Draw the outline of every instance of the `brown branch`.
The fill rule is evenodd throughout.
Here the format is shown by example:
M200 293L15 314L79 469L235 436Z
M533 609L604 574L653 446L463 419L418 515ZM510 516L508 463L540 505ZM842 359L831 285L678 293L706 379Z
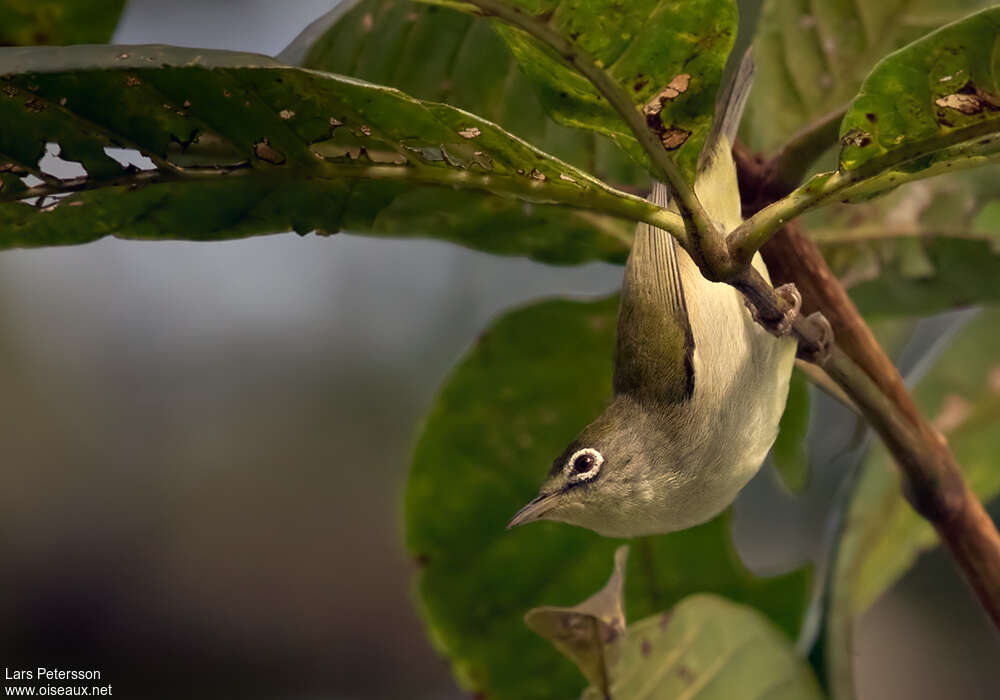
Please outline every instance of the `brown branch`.
M920 414L899 373L839 281L834 277L817 245L803 234L795 222L782 228L761 250L774 283L795 283L803 297L803 312L821 311L831 323L842 358L835 354L823 367L832 378L847 391L891 451L899 467L903 494L914 509L934 526L995 624L1000 628L1000 536L975 494L970 490L945 439ZM749 214L786 194L796 183L777 183L764 161L738 146L734 153ZM863 374L849 371L851 364L863 370Z

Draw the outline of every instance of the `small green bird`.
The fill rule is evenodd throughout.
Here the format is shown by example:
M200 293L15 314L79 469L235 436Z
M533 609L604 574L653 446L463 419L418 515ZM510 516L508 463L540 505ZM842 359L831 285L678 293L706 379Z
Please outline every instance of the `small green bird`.
M796 342L790 337L776 337L755 322L740 293L730 285L708 281L689 256L667 232L640 223L627 264L619 309L611 404L557 458L537 497L515 515L508 528L543 518L583 526L606 536L627 537L680 530L707 521L727 507L759 468L776 437L796 353ZM723 231L730 231L741 222L741 206L731 146L747 95L753 65L747 57L720 102L722 117L706 142L694 188L708 214ZM656 182L649 199L660 206L668 206L666 187ZM767 279L767 271L759 254L752 264Z

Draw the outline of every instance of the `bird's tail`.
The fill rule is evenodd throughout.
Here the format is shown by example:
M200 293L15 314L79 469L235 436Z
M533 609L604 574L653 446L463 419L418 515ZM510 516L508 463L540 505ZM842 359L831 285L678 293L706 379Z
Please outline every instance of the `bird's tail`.
M747 100L754 73L754 64L752 55L748 49L740 64L720 91L716 106L715 121L701 152L695 183L695 191L712 220L728 233L742 222L742 211L735 165L732 156L732 147Z
M717 96L715 108L715 120L700 154L698 171L702 171L711 166L710 162L721 148L732 149L750 92L755 71L755 65L751 48L744 53L738 66L730 75L725 84L721 86Z

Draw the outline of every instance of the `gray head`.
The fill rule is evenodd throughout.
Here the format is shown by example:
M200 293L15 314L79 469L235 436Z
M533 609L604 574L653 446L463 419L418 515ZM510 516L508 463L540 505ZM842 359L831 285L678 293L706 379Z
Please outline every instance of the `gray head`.
M587 528L606 536L625 537L672 530L689 526L683 512L676 512L672 505L682 506L686 499L685 485L691 481L682 464L677 446L661 420L652 421L647 412L637 403L621 395L594 422L587 426L555 461L536 498L518 512L507 527L511 527L542 519L565 522Z

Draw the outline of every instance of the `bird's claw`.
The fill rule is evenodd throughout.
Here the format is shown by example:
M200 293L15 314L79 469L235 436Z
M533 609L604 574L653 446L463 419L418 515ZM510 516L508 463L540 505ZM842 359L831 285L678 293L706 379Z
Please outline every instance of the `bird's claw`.
M776 322L771 332L780 337L788 335L791 331L792 326L800 314L802 299L801 295L793 283L786 283L774 289L775 293L789 303L790 307L783 315L781 319Z
M791 307L778 318L763 318L754 304L744 296L744 302L754 321L762 326L772 334L778 337L783 337L789 334L795 321L799 317L802 301L801 296L794 284L788 283L775 288L774 292L788 303Z
M744 296L744 302L754 321L776 336L783 337L789 335L795 322L801 315L802 297L794 284L788 283L775 288L774 292L788 303L790 308L777 318L763 318L754 304ZM800 340L797 352L797 357L811 363L822 365L829 357L834 341L834 333L831 325L822 313L817 311L804 318L818 330L820 338L817 342L806 345Z
M800 342L797 353L798 358L811 363L820 365L824 364L829 357L834 341L834 332L831 325L822 313L817 311L805 318L820 332L820 339L815 347L807 348Z

